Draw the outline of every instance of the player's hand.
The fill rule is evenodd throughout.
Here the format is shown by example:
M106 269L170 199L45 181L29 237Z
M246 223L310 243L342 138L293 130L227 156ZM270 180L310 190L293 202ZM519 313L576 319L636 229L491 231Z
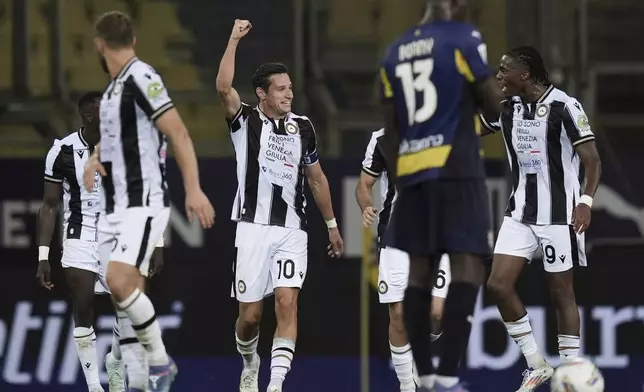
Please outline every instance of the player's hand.
M340 258L344 251L344 243L339 231L337 227L329 229L329 239L330 243L327 248L328 250L328 255L333 258Z
M251 30L252 26L249 20L245 20L235 19L234 26L231 33L231 39L239 40L245 36Z
M150 268L148 276L151 278L156 275L160 275L162 271L164 266L164 262L163 247L155 247L152 255Z
M88 192L92 192L95 181L95 173L98 172L102 176L106 176L106 170L102 164L96 156L92 156L88 161L86 165L83 178L85 187Z
M195 189L197 190L187 192L185 201L186 211L189 221L193 222L196 217L203 228L209 228L213 226L215 219L215 211L212 205L206 196L200 188Z
M574 208L572 216L572 221L573 227L576 233L580 234L585 232L588 228L591 221L591 207L584 203L580 203Z
M371 206L365 208L362 214L363 224L366 227L370 227L375 221L377 214L377 209L376 209Z
M46 289L51 290L54 286L51 280L51 268L50 264L48 260L40 260L38 266L37 273L36 277L40 285Z

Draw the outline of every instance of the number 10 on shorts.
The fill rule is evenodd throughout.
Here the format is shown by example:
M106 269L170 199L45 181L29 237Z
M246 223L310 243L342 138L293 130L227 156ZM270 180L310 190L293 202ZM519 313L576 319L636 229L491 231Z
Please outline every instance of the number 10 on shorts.
M295 273L295 264L293 260L288 259L286 260L277 260L278 268L278 279L282 279L282 277L286 279L292 279Z

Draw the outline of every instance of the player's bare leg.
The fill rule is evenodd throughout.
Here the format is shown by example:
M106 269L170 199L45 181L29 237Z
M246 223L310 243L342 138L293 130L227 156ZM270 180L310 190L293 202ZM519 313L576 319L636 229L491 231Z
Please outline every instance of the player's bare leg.
M527 312L515 289L516 283L526 261L524 258L509 255L495 254L491 274L487 283L487 289L495 300L500 313L508 332L520 348L526 360L528 368L524 373L524 378L518 392L525 392L532 391L545 382L552 376L553 370L540 353L534 337Z
M401 392L415 392L417 386L414 379L415 375L413 356L405 328L403 316L403 302L389 303L389 328L388 332L392 362L397 376L400 383Z
M431 330L428 312L431 307L431 290L439 262L437 258L429 258L416 255L410 255L410 263L409 282L403 303L403 314L407 333L420 379L420 386L430 389L434 386L432 378L433 370L431 351Z
M440 363L436 378L436 391L442 391L460 390L458 372L460 363L466 351L471 329L471 323L480 286L484 282L485 270L481 257L475 255L459 253L461 254L449 254L452 278L445 304L443 315L443 350L440 357Z
M271 352L271 377L267 391L270 392L281 392L283 383L287 373L290 370L294 355L297 336L297 321L299 288L285 287L279 287L274 290L275 298L275 311L277 320L277 324Z
M95 295L94 288L96 274L90 271L74 268L64 268L66 281L70 289L72 300L73 316L75 324L73 334L84 375L90 392L104 392L100 382L96 348L96 336L93 327Z
M445 303L445 298L434 296L432 298L430 315L431 323L431 341L433 342L439 339L442 334L442 321Z
M243 359L243 370L241 376L239 390L241 392L258 392L258 375L260 364L260 358L257 353L257 348L259 337L259 325L261 321L263 310L263 301L248 303L239 302L239 315L236 321L235 328L235 334L237 349Z
M547 278L549 283L550 293L557 314L558 330L558 342L560 358L562 362L568 362L578 357L580 344L580 318L573 286L573 268L567 271L558 273L549 273Z
M168 356L162 339L160 326L157 320L154 307L148 296L143 291L144 279L137 267L116 261L109 261L107 275L107 282L121 316L126 315L130 322L138 340L147 352L147 359L149 367L148 373L144 379L138 374L134 374L134 379L130 378L129 383L130 391L155 391L167 392L176 373L176 367ZM128 357L125 357L126 363L129 367Z

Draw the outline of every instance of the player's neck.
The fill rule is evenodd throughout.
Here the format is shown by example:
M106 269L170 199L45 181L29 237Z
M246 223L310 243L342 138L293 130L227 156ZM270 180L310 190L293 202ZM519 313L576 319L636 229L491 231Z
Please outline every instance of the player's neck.
M107 63L107 67L111 78L114 79L128 63L132 58L137 57L133 48L127 48L125 49L121 49L117 51L113 51L105 54L105 59Z
M258 106L261 112L267 117L274 120L278 120L282 119L286 117L286 114L281 114L267 106L260 102Z
M90 126L84 125L83 126L80 132L83 139L87 144L91 146L95 146L99 141L99 131L95 129L93 130Z
M527 88L525 92L521 95L521 99L525 102L534 102L538 101L547 89L547 87L539 84L535 84Z

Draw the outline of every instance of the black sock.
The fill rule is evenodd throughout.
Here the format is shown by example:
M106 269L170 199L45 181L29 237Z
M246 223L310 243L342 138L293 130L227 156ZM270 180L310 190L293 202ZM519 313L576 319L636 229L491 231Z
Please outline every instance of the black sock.
M471 319L473 315L479 289L478 286L463 282L451 282L445 305L443 317L443 333L442 340L443 348L439 368L437 374L441 376L453 377L457 377L460 363L466 351L472 326Z
M405 293L403 304L403 313L407 332L417 369L420 376L429 375L433 373L433 367L431 353L431 341L430 336L431 332L429 315L431 310L431 291L420 289L412 287L408 287Z

